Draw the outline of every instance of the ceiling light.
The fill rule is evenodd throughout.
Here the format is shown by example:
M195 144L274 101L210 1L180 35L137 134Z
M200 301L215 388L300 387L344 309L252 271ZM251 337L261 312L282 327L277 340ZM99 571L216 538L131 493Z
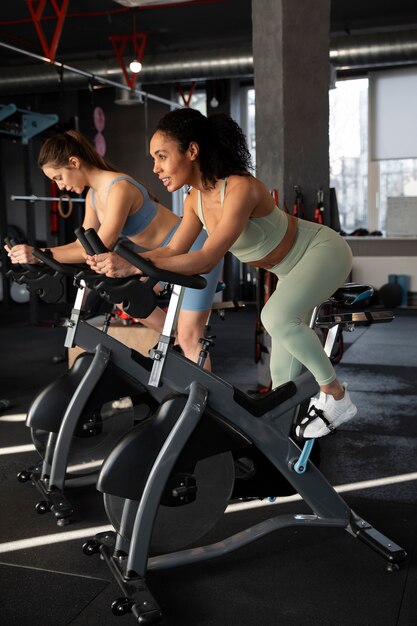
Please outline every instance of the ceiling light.
M142 65L138 60L134 60L130 63L129 67L132 73L136 74L140 72L142 69Z

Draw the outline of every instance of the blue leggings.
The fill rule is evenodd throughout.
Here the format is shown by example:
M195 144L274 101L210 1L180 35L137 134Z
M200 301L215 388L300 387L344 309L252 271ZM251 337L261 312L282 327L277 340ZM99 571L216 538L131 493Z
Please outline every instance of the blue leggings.
M303 366L312 373L319 385L327 385L336 378L334 369L315 331L309 327L312 310L331 296L345 281L351 269L352 255L350 248L340 235L328 227L301 220L299 220L296 241L290 252L281 263L270 270L278 277L278 286L261 312L262 323L271 337L271 346L270 365L273 388L293 379L300 373Z
M223 258L210 273L202 275L208 283L204 289L198 289L186 288L184 294L181 309L192 311L203 311L211 309L212 304L220 276L223 266ZM191 251L200 250L203 246L207 238L207 234L203 229L189 250ZM160 247L167 245L172 238L180 223L179 221L174 227L166 238L162 243Z

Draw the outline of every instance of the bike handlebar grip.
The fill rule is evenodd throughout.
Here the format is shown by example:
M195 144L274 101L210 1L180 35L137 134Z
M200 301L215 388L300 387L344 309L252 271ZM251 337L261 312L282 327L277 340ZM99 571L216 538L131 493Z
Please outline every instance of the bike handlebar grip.
M150 261L132 251L120 242L118 242L114 249L116 253L134 266L141 270L145 275L157 281L161 281L186 287L197 289L203 289L207 284L206 279L200 275L184 275L171 271L158 268Z
M4 243L10 248L12 248L15 246L20 244L21 242L17 239L13 237L9 237L7 235L4 239ZM32 264L20 263L18 264L22 269L33 270L33 266Z
M93 247L89 242L86 236L85 235L85 229L82 227L78 227L80 228L76 228L74 232L76 237L83 247L86 253L91 256L95 254L94 248Z
M32 252L33 256L34 256L41 261L47 266L53 269L53 270L69 276L73 276L75 272L74 267L68 264L63 264L57 261L47 254L46 254L41 250L33 247ZM38 264L36 267L39 268Z
M108 252L108 250L103 243L97 233L92 227L84 231L84 235L91 247L94 251L93 254L100 254Z
M12 237L8 237L8 236L4 238L4 240L5 244L10 248L11 248L19 244L19 241L16 239Z

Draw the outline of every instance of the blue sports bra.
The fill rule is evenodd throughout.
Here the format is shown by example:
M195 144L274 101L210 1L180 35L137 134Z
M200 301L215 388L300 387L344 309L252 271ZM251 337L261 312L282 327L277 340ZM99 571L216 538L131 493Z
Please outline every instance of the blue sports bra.
M120 234L125 237L130 237L136 235L145 230L147 226L151 223L157 212L158 208L156 202L150 198L148 192L144 186L134 179L127 176L119 176L112 180L108 186L108 192L114 183L121 180L126 180L138 188L141 192L143 196L143 203L140 209L128 217ZM92 195L92 205L95 211L96 211L94 196L94 189L91 189Z

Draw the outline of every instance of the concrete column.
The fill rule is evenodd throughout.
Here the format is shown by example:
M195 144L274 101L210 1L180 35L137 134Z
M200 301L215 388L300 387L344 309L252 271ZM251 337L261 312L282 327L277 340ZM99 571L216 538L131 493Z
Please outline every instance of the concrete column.
M270 188L278 188L280 207L285 201L291 213L294 196L294 185L300 185L304 197L307 219L312 219L317 198L317 189L322 188L324 193L325 223L329 223L329 112L328 95L330 71L329 48L330 0L252 0L253 45L254 73L256 97L256 147L257 175Z

